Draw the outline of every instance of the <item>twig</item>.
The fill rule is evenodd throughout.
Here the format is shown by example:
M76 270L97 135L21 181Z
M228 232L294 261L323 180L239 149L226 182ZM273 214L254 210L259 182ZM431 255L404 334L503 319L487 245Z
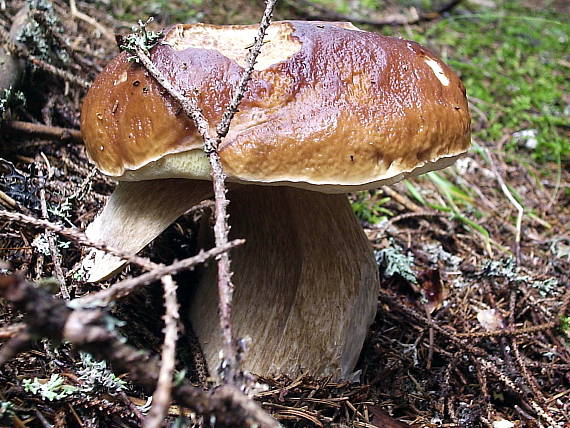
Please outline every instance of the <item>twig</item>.
M66 283L61 264L61 256L57 247L54 235L49 231L45 231L45 237L48 243L50 254L54 267L54 271L57 281L58 279L62 297L66 300L70 300L70 295ZM40 205L43 218L48 221L47 201L46 200L45 187L43 184L40 190ZM38 173L39 178L42 179L44 175L40 167ZM48 171L48 177L49 173L50 165L46 161L46 167Z
M378 229L377 236L382 237L391 226L400 221L411 218L422 217L450 217L450 214L436 211L421 211L417 212L410 212L397 215L393 217Z
M44 125L21 121L7 121L2 124L3 128L8 130L17 131L38 136L65 141L81 142L83 141L82 136L80 131L75 129Z
M153 269L159 265L150 261L146 258L130 254L123 251L117 250L102 243L92 241L82 232L78 229L68 228L62 226L45 220L38 219L34 217L18 213L0 210L0 218L47 229L59 234L79 244L97 249L137 265L147 270Z
M421 212L422 208L413 202L403 195L399 193L390 187L388 186L382 186L381 189L387 195L395 200L406 208L410 211L417 212Z
M250 49L247 59L247 66L243 73L220 123L216 128L217 134L213 137L209 131L208 123L199 109L195 97L187 98L172 85L151 61L146 52L139 48L135 52L138 58L156 80L180 103L186 114L194 120L198 131L204 141L204 151L208 156L211 169L215 199L215 219L214 232L216 246L220 247L228 243L228 217L226 209L228 204L226 197L225 176L217 150L222 139L227 133L232 119L244 94L258 55L260 53L266 31L270 24L273 10L276 0L266 0L266 6L255 41ZM229 253L223 252L218 259L218 280L220 323L224 343L223 348L222 377L225 382L233 383L237 381L238 368L237 352L232 330L231 315L231 305L234 287L231 281L231 271Z
M114 300L124 297L129 294L134 290L140 287L159 280L166 275L173 275L183 270L190 269L197 265L202 263L211 258L218 256L239 245L243 244L246 241L238 239L228 242L225 246L215 247L206 251L200 251L197 255L171 264L167 266L159 265L151 271L134 278L129 278L117 283L106 289L73 300L72 303L80 306L105 305Z
M478 361L481 366L484 370L493 374L506 386L516 393L521 397L525 397L525 393L510 379L505 375L493 364L479 357ZM560 426L537 402L529 398L528 401L531 406L536 413L549 423L552 427L556 427Z
M415 9L411 9L414 13L412 17L408 17L403 14L396 14L377 19L366 18L360 16L337 13L324 6L321 6L308 0L286 0L286 2L294 8L302 12L307 14L309 18L322 20L343 21L347 21L355 23L375 26L400 25L411 25L434 20L438 18L444 13L451 11L455 7L460 4L462 0L452 0L442 6L434 11L418 14ZM319 15L309 13L305 8L311 8L318 11Z
M501 337L512 337L535 333L546 330L551 330L555 328L560 324L561 320L555 321L518 329L501 329L482 332L458 333L456 335L462 338L478 338Z
M26 207L18 202L2 191L0 189L0 204L11 207L11 208L16 209L27 214L31 214L31 211Z
M517 209L518 213L516 223L515 246L514 251L517 264L520 264L520 246L521 236L522 220L524 212L524 209L514 197L506 185L494 162L491 154L489 150L485 148L486 153L490 163L490 165L494 172L502 191L514 207Z
M171 400L173 375L175 367L175 361L176 343L178 335L179 309L176 296L176 291L177 287L171 276L167 275L161 279L164 288L165 312L164 318L165 324L165 334L162 352L160 368L156 389L153 395L153 405L147 417L144 422L144 428L160 428L164 419L167 415Z
M90 25L94 26L103 36L109 40L114 42L115 38L113 33L98 22L93 18L77 9L76 2L75 0L70 0L70 9L72 16L76 17L81 20L82 20Z
M27 331L23 331L23 332L17 335L12 338L0 348L0 367L7 361L16 355L29 347L32 340L31 335Z
M114 332L109 330L105 312L101 310L73 310L62 300L54 298L42 289L34 287L20 277L3 275L0 279L0 296L8 300L20 311L28 314L26 322L32 335L61 341L65 340L78 348L110 362L115 370L129 372L132 379L148 390L156 386L159 369L158 360L128 345ZM250 426L255 424L261 427L278 428L278 423L266 413L254 402L246 397L234 388L226 387L210 393L194 386L183 380L181 384L173 386L173 396L184 406L206 417L214 417L218 426Z
M18 324L14 324L4 327L0 328L0 339L7 339L11 338L24 331L26 327L25 324L21 323L16 323Z

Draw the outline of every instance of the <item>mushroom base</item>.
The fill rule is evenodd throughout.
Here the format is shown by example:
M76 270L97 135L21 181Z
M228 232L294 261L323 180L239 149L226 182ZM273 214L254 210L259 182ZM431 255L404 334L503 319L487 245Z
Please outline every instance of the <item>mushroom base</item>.
M250 337L252 341L241 367L257 375L285 374L294 377L304 372L317 377L331 375L336 379L350 377L355 366L369 327L375 316L379 286L378 270L368 241L356 219L345 195L324 194L288 187L239 186L231 189L228 197L232 238L246 238L246 243L231 253L235 289L232 310L232 321L235 337ZM216 266L213 262L204 272L191 305L190 316L210 370L213 374L220 363L219 353L222 345L217 308ZM202 240L212 240L209 229Z

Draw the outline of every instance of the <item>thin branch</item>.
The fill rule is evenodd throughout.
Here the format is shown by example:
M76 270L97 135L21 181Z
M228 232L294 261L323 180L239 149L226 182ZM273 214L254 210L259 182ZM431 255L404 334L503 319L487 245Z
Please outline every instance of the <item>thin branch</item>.
M164 288L165 312L164 318L165 324L165 334L162 352L159 375L155 392L153 394L153 405L147 417L144 422L144 428L161 428L163 420L167 415L169 406L171 401L173 376L175 367L176 342L178 337L179 307L176 296L176 291L177 287L171 276L167 275L161 279Z
M60 287L62 297L66 300L70 300L70 295L66 283L61 264L61 256L53 234L47 230L44 235L48 243L50 255L54 266L54 273ZM40 189L40 205L43 218L48 222L48 214L45 188L43 185ZM48 178L50 175L50 165L42 152L43 157L46 161L46 166L48 173ZM42 180L43 174L41 167L38 172L38 175Z
M32 55L24 45L17 45L11 41L9 34L5 29L0 26L0 39L3 40L4 44L8 51L19 57L23 58L27 60L37 67L43 70L63 79L64 80L84 88L90 88L90 82L80 78L69 72L56 67Z
M555 321L549 322L537 325L526 327L518 329L503 329L479 332L457 333L457 337L464 338L479 338L502 337L513 337L536 333L547 330L551 330L559 326L562 320L557 320Z
M504 374L493 364L481 358L477 360L481 367L486 371L495 375L505 386L509 388L520 396L524 398L526 394L510 379ZM529 403L535 412L546 421L554 428L560 425L553 419L551 415L534 400L528 399Z
M21 132L57 140L79 142L77 143L83 142L82 136L80 131L75 129L44 125L21 121L7 121L2 124L3 129Z
M0 351L0 367L6 362L12 358L19 353L29 348L32 341L32 337L27 331L23 331L10 339L10 340L1 346Z
M171 264L167 266L159 265L151 271L134 278L128 278L109 287L109 288L75 299L71 302L75 305L84 306L96 306L105 305L112 301L126 296L139 287L146 285L159 280L166 275L173 275L183 270L190 269L199 264L203 263L209 259L220 255L239 245L243 244L245 240L238 239L228 242L225 246L215 247L206 251L200 251L197 255Z
M16 209L21 212L23 212L27 214L31 214L31 211L26 207L18 202L2 191L0 189L0 204Z
M25 324L23 323L17 323L15 324L9 325L5 327L1 327L0 330L0 339L8 339L13 337L20 333L22 333L26 328Z
M103 36L109 40L114 42L115 38L113 32L109 30L98 22L93 18L77 9L76 2L75 0L70 0L70 9L72 16L73 16L91 25L97 29Z
M50 230L67 238L78 244L94 248L110 254L121 259L137 265L147 270L152 270L160 265L152 262L146 258L130 254L120 250L114 249L104 244L90 240L84 233L77 229L67 228L49 221L38 219L34 217L18 213L0 210L0 219L4 219Z
M270 23L276 0L266 0L266 7L260 23L259 28L254 43L249 50L246 60L247 67L243 71L230 103L227 107L221 121L217 127L217 134L220 140L227 135L231 121L238 110L239 105L245 93L249 80L254 69L255 63L263 45L263 41Z

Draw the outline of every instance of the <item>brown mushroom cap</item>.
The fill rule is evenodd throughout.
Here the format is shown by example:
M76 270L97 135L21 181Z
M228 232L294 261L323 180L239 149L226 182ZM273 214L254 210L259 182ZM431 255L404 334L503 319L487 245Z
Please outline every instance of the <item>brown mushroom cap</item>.
M405 176L447 166L470 146L470 119L464 88L457 76L440 60L417 43L358 30L350 24L286 21L272 23L244 98L220 149L220 157L230 181L266 184L287 184L317 190L345 192L353 188L368 188L397 181ZM202 141L192 122L143 67L129 62L124 52L113 60L95 81L84 102L81 124L89 155L104 173L121 180L144 180L154 178L192 178L209 179L209 167L201 148ZM189 97L195 97L211 128L219 122L245 65L245 57L258 26L222 26L193 24L174 26L167 32L163 41L152 50L152 60L174 85Z

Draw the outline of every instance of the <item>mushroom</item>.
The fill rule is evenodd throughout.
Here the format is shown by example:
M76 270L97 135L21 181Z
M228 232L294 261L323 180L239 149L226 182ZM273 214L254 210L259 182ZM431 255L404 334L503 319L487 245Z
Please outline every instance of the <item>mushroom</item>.
M307 373L348 379L354 368L376 310L379 285L378 271L369 243L351 209L345 193L355 190L370 189L452 164L470 145L470 119L463 84L445 64L417 43L362 31L348 23L283 21L271 25L244 98L218 153L229 181L231 237L244 237L247 243L232 252L235 289L232 321L238 337L250 336L253 342L242 366L258 375ZM141 66L129 63L126 54L121 54L99 75L84 102L81 121L88 154L103 173L120 181L103 211L87 229L88 236L129 252L139 251L192 205L211 195L210 169L194 124ZM152 52L152 60L174 85L188 97L194 97L212 128L218 123L244 66L247 51L257 26L174 25ZM211 372L218 366L221 339L217 318L216 271L210 265L203 273L191 304L190 317ZM122 261L96 253L89 280L98 281L120 268Z

